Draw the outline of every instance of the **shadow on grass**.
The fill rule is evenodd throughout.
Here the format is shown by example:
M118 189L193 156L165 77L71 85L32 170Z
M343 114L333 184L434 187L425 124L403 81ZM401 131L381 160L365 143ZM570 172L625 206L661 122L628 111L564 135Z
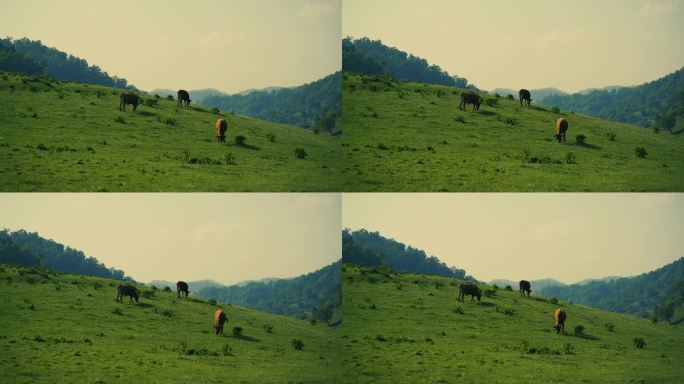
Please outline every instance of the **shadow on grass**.
M601 339L597 337L592 335L582 334L575 334L574 337L576 337L588 340L599 340Z
M496 113L491 111L487 111L479 110L481 111L477 111L477 113L486 116L495 116L498 114Z
M496 304L495 303L487 302L483 302L485 301L476 303L478 306L482 306L489 307L496 306Z
M260 148L256 146L248 144L234 144L234 146L243 148L251 150L260 150Z
M596 145L585 143L581 144L577 144L576 142L575 146L591 149L600 150L601 148L602 147Z
M156 116L157 114L152 112L146 111L136 111L137 114L143 116L149 117L150 116Z
M150 308L154 307L154 305L147 303L141 302L139 302L135 304L137 307Z
M260 342L260 340L249 336L241 335L237 335L239 336L233 336L234 339L237 339L252 342Z

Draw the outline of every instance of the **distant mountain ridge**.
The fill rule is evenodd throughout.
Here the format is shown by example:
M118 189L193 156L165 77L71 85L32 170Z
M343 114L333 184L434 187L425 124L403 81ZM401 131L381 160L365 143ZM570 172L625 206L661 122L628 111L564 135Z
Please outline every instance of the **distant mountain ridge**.
M529 90L531 94L532 100L533 103L537 102L542 103L544 98L550 95L558 94L559 95L567 95L568 93L562 90L556 88L550 87L545 87L547 88L533 89ZM515 90L506 88L495 88L488 92L491 94L498 94L504 97L508 95L513 95L517 100L519 90Z

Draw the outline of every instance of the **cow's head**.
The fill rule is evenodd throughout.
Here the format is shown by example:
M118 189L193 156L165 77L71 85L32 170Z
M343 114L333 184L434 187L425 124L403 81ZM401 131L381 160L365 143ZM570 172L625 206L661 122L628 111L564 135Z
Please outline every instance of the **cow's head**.
M135 290L132 295L136 302L139 302L139 291L137 290Z
M481 290L477 289L476 296L478 300L479 303L481 300L482 293Z
M561 327L560 325L555 325L554 327L558 335L560 333Z
M187 105L189 106L192 100L190 99L187 100Z

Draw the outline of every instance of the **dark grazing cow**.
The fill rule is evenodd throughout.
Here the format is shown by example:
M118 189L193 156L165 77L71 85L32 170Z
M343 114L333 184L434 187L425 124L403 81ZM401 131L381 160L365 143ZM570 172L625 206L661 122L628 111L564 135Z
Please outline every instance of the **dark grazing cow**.
M461 283L459 286L459 293L458 300L464 302L465 295L471 295L471 302L474 302L474 297L478 297L477 298L480 302L482 293L478 287L471 283Z
M217 309L214 314L214 327L216 334L216 335L223 334L223 330L224 324L227 320L227 316L221 309Z
M565 311L561 309L556 309L553 316L555 324L554 328L556 329L558 335L561 331L561 328L564 332L564 327L565 321L567 316Z
M531 100L531 95L529 90L525 89L520 89L519 92L520 105L523 106L523 101L526 103L529 108L532 98Z
M120 96L120 110L126 111L125 110L125 104L129 104L133 105L133 111L137 111L137 106L142 103L142 99L137 95L132 93L121 93Z
M137 303L139 300L139 292L135 286L128 284L119 284L117 288L117 302L123 303L123 296L130 296L131 304L134 298Z
M528 299L531 292L531 286L530 282L525 280L521 280L519 283L519 287L521 296L524 297L526 292L527 294Z
M191 101L188 91L180 89L182 90L178 90L177 95L177 106L181 108L184 104L188 108Z
M225 142L225 134L227 130L227 121L221 118L216 121L215 125L216 139L219 142Z
M187 298L189 291L188 285L186 282L182 281L178 281L177 284L177 290L178 298L182 297L181 296L181 293L184 293L185 298Z
M474 93L468 92L463 92L460 96L459 110L461 109L466 110L466 104L473 104L473 111L479 111L479 108L482 102L482 98L478 95Z
M562 117L557 120L556 127L556 135L553 136L557 139L558 143L565 142L566 138L566 133L568 129L568 123L566 119Z

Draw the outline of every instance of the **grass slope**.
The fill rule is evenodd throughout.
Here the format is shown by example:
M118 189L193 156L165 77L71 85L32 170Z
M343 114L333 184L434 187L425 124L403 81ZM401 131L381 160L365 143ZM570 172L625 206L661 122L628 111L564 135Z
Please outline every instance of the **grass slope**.
M161 99L156 106L141 105L135 113L129 105L125 113L118 110L120 89L49 80L3 73L0 79L0 97L3 101L0 117L0 190L5 191L336 191L341 189L338 174L340 151L339 138L298 128L225 113L216 114L204 107L177 108L175 101ZM218 117L225 117L229 123L226 144L214 142L214 124ZM303 160L294 155L297 148L303 148L308 156ZM246 137L246 145L235 145L235 138L238 134Z
M518 291L496 290L493 297L482 296L482 302L471 303L468 296L463 304L457 301L457 280L413 274L398 274L391 271L366 268L346 264L344 268L342 341L344 372L348 383L589 383L671 383L680 382L684 371L681 362L684 358L684 328L650 322L640 318L595 309L562 301L556 305L542 297L520 298ZM565 334L556 335L552 315L556 307L564 308L568 315ZM635 348L633 338L642 338L647 343L643 349ZM582 335L574 336L574 329L578 324L585 327ZM605 324L614 324L612 332Z
M170 383L192 382L271 383L332 383L339 374L339 341L335 329L283 316L273 315L229 304L221 306L228 315L223 337L213 334L213 313L216 306L204 300L176 298L176 294L156 290L151 297L141 297L139 303L129 303L127 296L122 304L115 302L117 281L14 267L0 265L0 360L1 382L24 383L82 382L87 383L149 382ZM232 329L237 326L243 327L242 337L232 337ZM292 340L300 339L305 346L300 350L294 350ZM265 326L272 326L272 333L267 332Z
M535 105L530 108L521 108L517 100L498 99L493 106L483 104L479 112L459 110L459 91L449 87L397 81L389 78L345 73L343 79L343 180L346 191L684 191L684 143L681 137L655 133L638 127L570 113L564 114L570 123L566 143L558 144L554 139L556 119L560 116L548 107ZM648 154L644 159L635 155L635 147L644 147ZM575 137L580 134L586 136L586 145L575 145Z

